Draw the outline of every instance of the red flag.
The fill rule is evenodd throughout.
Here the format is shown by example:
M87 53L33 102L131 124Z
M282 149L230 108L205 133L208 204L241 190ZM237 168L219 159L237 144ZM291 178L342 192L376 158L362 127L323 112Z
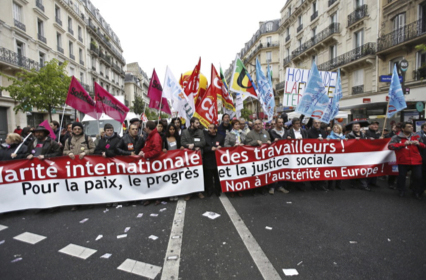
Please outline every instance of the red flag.
M98 113L104 113L114 119L122 123L124 122L126 116L129 111L129 109L112 95L95 82L95 90L96 108Z
M162 99L161 111L162 111L167 114L171 115L171 111L168 103L166 98L164 96Z
M142 113L141 115L141 119L143 122L147 122L148 120L148 119L145 114L146 113Z
M98 119L96 111L96 107L95 103L88 93L84 89L75 77L73 76L70 84L68 94L65 103L73 108L90 116L96 119Z
M211 83L206 92L204 98L200 100L199 104L196 109L194 116L199 118L200 122L204 127L208 127L211 124L217 124L218 115L217 110L217 99L218 91L222 91L221 86L218 85L220 78L217 74L215 69L212 64L211 77Z
M152 76L147 94L150 99L149 108L157 109L158 110L159 108L162 96L162 87L155 70L154 68L152 75Z
M192 102L193 103L197 96L199 88L199 78L201 63L201 58L199 58L199 61L192 72L188 82L188 84L184 89L185 94L187 95L191 105ZM190 106L194 107L196 106L192 105Z
M44 121L38 125L41 126L42 126L46 128L50 132L49 137L53 139L54 141L57 138L53 130L51 129L50 124L46 119L45 121Z

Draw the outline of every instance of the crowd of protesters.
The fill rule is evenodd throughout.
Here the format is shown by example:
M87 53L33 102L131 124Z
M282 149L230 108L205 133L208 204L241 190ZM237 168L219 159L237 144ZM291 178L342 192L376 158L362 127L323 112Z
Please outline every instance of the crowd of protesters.
M144 124L137 118L131 120L126 132L121 138L110 123L105 124L102 133L94 140L85 134L83 124L79 122L70 123L63 130L59 129L59 124L56 120L50 123L51 129L60 142L51 139L49 130L42 126L35 128L25 127L7 135L5 142L0 150L0 160L25 159L37 158L41 159L63 155L73 159L77 157L81 159L87 155L97 155L105 157L113 157L117 155L129 155L138 156L150 160L170 150L187 149L198 151L202 153L205 187L204 192L183 196L186 201L196 194L200 199L214 194L220 197L221 191L216 162L215 151L223 147L254 146L268 145L283 139L317 139L323 141L350 139L376 139L391 138L388 148L396 152L399 176L387 176L388 188L397 190L401 197L407 195L406 178L407 172L411 171L410 189L415 197L420 199L426 187L426 124L421 125L421 131L413 134L413 124L408 122L394 124L391 131L386 133L379 130L379 123L375 121L369 123L365 121L352 122L344 127L336 123L326 124L314 119L303 122L304 118L293 118L290 122L285 113L269 122L264 123L259 118L253 122L235 118L231 119L227 113L223 115L219 126L212 124L206 128L202 127L198 119L193 117L187 125L182 125L181 118L173 118L170 123L165 119L158 121L149 121ZM277 191L287 193L293 190L305 191L308 183L282 181L262 187L243 192L229 193L231 197L244 195L244 193L257 194L273 194ZM329 181L309 181L311 189L327 191L337 189L344 190L341 180ZM368 191L377 186L377 177L349 181L349 186ZM177 197L157 199L154 204L160 204L162 200L177 201ZM141 201L146 206L154 201Z

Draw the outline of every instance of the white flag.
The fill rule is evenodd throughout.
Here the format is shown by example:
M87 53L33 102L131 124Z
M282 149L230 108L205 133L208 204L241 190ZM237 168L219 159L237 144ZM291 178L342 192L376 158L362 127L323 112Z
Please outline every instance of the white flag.
M172 106L174 110L178 112L179 116L185 118L188 126L194 113L193 109L189 102L188 98L184 92L180 85L169 68L167 67L166 71L165 80L163 86L163 97L166 97L172 101Z

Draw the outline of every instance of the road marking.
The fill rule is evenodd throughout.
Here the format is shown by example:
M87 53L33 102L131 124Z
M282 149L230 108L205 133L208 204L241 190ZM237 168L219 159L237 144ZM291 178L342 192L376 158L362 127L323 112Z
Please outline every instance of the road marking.
M79 258L83 259L87 259L89 257L93 254L97 252L97 250L92 249L88 248L73 244L70 244L60 250L59 251L59 252L73 256Z
M5 226L0 224L0 231L4 230L8 228L8 226Z
M255 239L252 235L247 227L225 194L222 194L219 198L232 221L239 234L250 254L264 279L272 280L273 279L281 279L280 275L266 256L261 248Z
M32 233L26 232L14 237L13 239L28 243L33 245L45 239L47 237L39 235Z
M145 277L149 279L155 279L158 274L161 270L161 267L141 262L130 259L126 259L117 269L130 273Z
M162 273L161 280L172 279L178 279L182 241L184 222L186 206L186 201L180 198L177 204L174 218L167 250Z

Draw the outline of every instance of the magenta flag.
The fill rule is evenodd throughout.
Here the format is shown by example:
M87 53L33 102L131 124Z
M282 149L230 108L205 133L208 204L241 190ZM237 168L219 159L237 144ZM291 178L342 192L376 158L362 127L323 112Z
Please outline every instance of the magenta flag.
M96 108L98 113L104 113L120 123L123 123L129 110L130 109L119 101L112 95L95 82L95 92Z
M168 103L166 98L164 96L162 99L161 111L162 111L167 114L171 115L171 111Z
M54 141L57 138L53 130L51 129L50 124L46 119L45 121L44 121L38 125L41 126L42 126L46 128L50 132L49 137L53 139Z
M70 84L68 94L65 103L71 107L98 120L96 109L95 103L93 100L74 76L73 76Z
M162 97L162 87L155 70L154 68L152 75L152 76L147 94L150 99L149 108L157 109L158 111Z

